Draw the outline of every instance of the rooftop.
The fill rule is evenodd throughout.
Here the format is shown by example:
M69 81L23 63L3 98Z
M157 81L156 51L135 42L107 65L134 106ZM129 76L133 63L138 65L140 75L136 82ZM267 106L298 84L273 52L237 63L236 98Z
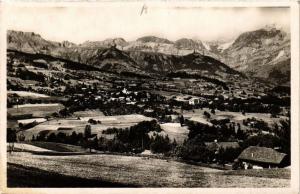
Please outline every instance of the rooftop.
M247 148L239 155L238 159L244 160L248 160L258 162L269 163L276 164L280 164L286 155L286 154L278 152L275 150L271 148L261 147L255 146L251 146Z

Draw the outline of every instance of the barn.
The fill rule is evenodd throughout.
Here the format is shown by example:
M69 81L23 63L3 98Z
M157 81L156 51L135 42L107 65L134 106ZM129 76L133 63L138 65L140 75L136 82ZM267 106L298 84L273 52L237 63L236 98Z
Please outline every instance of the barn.
M247 169L250 165L254 168L273 168L284 167L288 165L288 158L286 154L282 153L279 152L271 148L254 146L251 146L242 151L242 153L238 156L237 160L243 164L244 164L244 168Z

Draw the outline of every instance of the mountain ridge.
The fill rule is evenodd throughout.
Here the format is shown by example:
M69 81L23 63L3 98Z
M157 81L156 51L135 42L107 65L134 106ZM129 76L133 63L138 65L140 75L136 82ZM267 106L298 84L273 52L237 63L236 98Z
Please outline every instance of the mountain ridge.
M279 29L273 27L269 27L243 33L237 37L234 41L228 42L204 42L187 38L182 38L174 41L154 36L146 36L139 38L135 41L128 42L121 37L106 39L102 41L87 41L81 44L76 44L66 41L61 43L44 40L41 36L34 33L15 31L8 31L8 48L31 53L42 53L64 58L84 63L92 62L94 65L97 58L95 55L103 50L108 49L113 46L117 49L128 53L129 57L134 58L135 62L130 62L129 69L137 71L135 63L140 63L140 68L145 68L152 72L176 70L174 65L176 56L185 56L196 52L216 59L234 69L244 73L251 77L253 76L264 79L272 78L272 81L281 82L280 76L273 75L280 75L289 78L290 66L290 41L289 34ZM141 61L141 57L136 56L138 53L145 57L145 61ZM179 60L178 63L186 65ZM158 65L153 60L157 60ZM290 79L283 79L288 81Z

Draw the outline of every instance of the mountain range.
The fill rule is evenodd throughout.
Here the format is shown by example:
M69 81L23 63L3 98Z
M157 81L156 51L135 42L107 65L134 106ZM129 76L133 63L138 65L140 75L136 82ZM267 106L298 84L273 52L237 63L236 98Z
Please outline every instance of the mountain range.
M223 78L228 73L239 74L239 72L250 77L257 77L282 84L290 82L290 34L274 27L268 27L247 32L241 34L234 40L227 42L221 41L214 41L208 42L186 38L182 38L175 41L171 41L167 39L153 36L145 36L133 41L127 41L122 38L113 38L100 41L87 41L81 44L76 44L66 41L60 43L46 40L39 35L32 32L8 31L7 35L8 49L29 53L40 53L91 65L104 70L119 72L125 71L139 73L168 73L182 70L194 73L207 74Z

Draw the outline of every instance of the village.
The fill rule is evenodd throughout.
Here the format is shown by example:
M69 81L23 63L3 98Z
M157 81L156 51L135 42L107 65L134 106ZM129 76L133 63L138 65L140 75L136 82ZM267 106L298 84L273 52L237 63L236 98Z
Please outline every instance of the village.
M109 81L111 88L106 88L105 84L101 85L98 80L84 79L70 85L63 79L59 85L57 79L49 78L47 84L53 86L43 90L39 87L29 86L33 92L8 90L8 103L11 108L8 109L8 131L17 131L15 141L34 145L38 142L53 142L71 144L89 148L95 153L103 151L107 152L128 154L133 153L144 156L155 155L174 158L203 163L222 169L230 169L275 168L288 166L290 155L286 145L281 144L282 135L290 130L288 120L289 114L288 94L271 95L271 86L259 87L259 83L248 83L234 84L225 89L221 86L198 79L172 78L167 80L125 79L116 79ZM130 140L121 138L122 132L140 125L149 127L142 135L142 141L138 136ZM277 98L278 104L263 104L268 98ZM157 125L159 129L152 129L151 121ZM126 147L118 148L121 144L130 144ZM48 96L56 92L56 96ZM67 137L75 137L74 141ZM161 150L157 147L166 147ZM77 135L81 134L81 138Z

